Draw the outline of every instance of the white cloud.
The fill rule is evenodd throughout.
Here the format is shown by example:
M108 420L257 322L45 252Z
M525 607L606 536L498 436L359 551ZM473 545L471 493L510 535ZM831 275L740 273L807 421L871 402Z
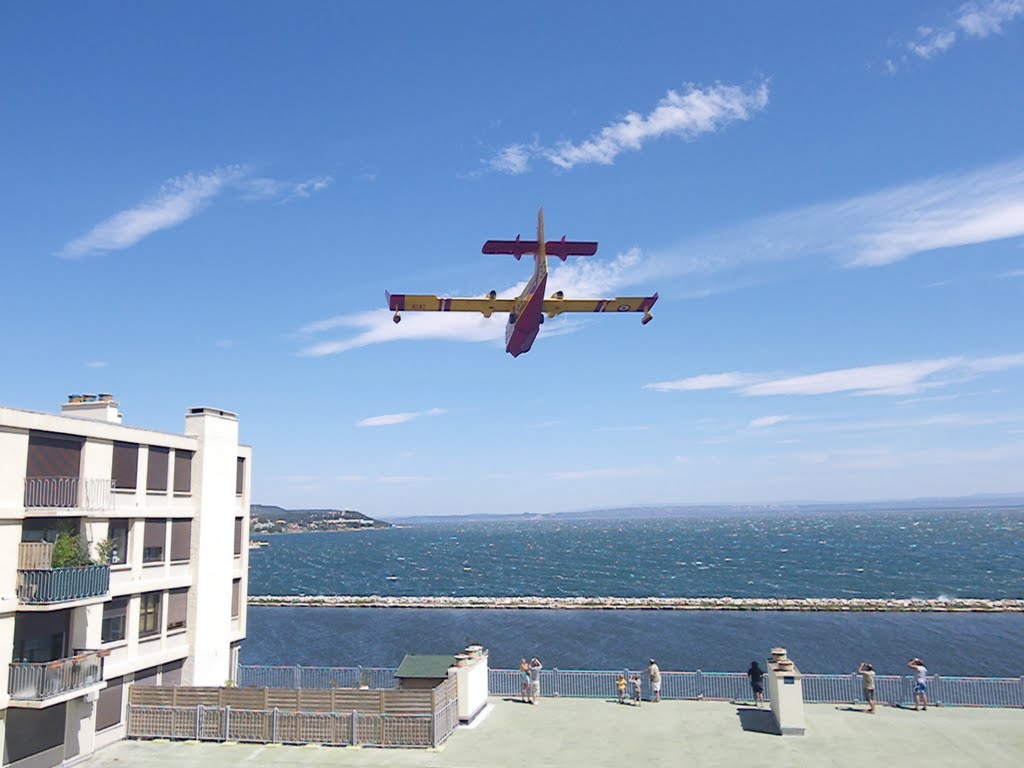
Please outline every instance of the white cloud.
M730 389L744 396L812 395L847 393L858 395L907 395L926 389L944 386L954 381L968 380L980 374L1007 370L1024 366L1024 353L972 359L957 357L841 369L791 377L777 378L761 374L734 373L722 374L709 374L678 380L645 385L645 388L663 392L702 389ZM766 426L769 424L755 424L756 420L749 426ZM694 381L701 382L701 386L689 385ZM765 417L781 419L786 417Z
M1024 13L1024 0L991 0L986 3L967 3L960 8L956 23L965 33L972 37L985 38L992 34L998 34L1002 32L1003 25Z
M1019 278L1024 277L1024 269L1012 269L999 274L998 277L1003 279L1010 278Z
M906 49L919 58L927 60L947 51L961 40L960 33L969 38L983 39L992 35L1002 33L1005 25L1024 13L1024 0L988 0L981 2L969 2L960 6L950 23L940 27L922 26L917 29L915 38L906 42ZM890 58L886 63L886 67L891 73L898 67Z
M671 89L648 114L630 112L621 119L604 127L591 137L578 143L563 141L551 147L518 143L507 146L485 164L491 169L516 175L528 172L530 158L543 159L566 171L577 165L595 163L610 166L621 152L639 150L646 142L666 136L675 136L688 141L716 131L735 121L747 121L767 106L769 95L767 81L748 90L739 86L719 84L705 88L690 85L681 93Z
M529 171L529 160L533 150L529 146L521 144L513 144L504 148L493 158L487 164L491 170L516 175L520 175Z
M742 264L826 257L850 267L877 267L932 250L970 245L1024 236L1024 156L1007 162L962 173L939 176L846 199L812 205L733 225L721 231L693 238L674 247L646 254L647 267L664 275L726 270Z
M956 40L956 32L952 30L934 30L928 27L920 27L918 31L918 40L908 42L908 47L913 53L921 58L928 59L939 53L943 52L952 46Z
M304 356L320 357L385 342L432 339L441 340L500 343L504 341L506 314L496 314L488 319L477 313L447 312L406 312L400 324L394 324L392 312L387 308L331 317L309 323L298 331L298 336L308 336L343 329L352 329L355 333L344 338L320 341L306 346L300 353ZM633 248L609 261L583 259L554 265L549 273L548 294L561 289L567 298L586 298L611 294L626 285L647 280L651 275L642 265L639 249ZM581 327L579 323L563 316L546 322L541 328L541 334L548 337L572 332ZM516 297L526 285L525 280L497 293L500 298Z
M216 169L208 173L188 173L164 182L156 196L118 213L99 223L84 235L67 243L58 254L63 257L74 258L129 248L148 236L162 230L173 228L198 214L217 197L233 187L247 197L256 199L283 198L283 202L300 197L306 197L329 186L330 177L319 177L296 183L251 177L243 166L234 165Z
M752 419L748 425L749 428L758 429L770 427L789 420L792 418L785 415L773 415Z
M90 361L85 363L85 367L95 369L108 367L108 363L105 361Z
M371 427L395 425L408 422L421 417L439 415L447 412L443 409L437 408L433 408L424 411L387 414L365 418L358 422L356 426L363 427Z
M738 387L749 383L756 379L749 374L734 372L714 374L704 374L677 380L661 382L644 385L644 389L648 389L661 392L676 391L695 391L713 389Z

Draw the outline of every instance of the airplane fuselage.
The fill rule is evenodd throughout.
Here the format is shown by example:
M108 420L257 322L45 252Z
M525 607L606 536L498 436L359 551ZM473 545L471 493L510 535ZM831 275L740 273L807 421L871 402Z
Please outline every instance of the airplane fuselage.
M547 261L545 249L543 210L538 213L537 239L538 250L535 256L535 267L533 275L520 295L506 325L506 351L514 357L529 351L538 335L543 319L543 305L548 276Z

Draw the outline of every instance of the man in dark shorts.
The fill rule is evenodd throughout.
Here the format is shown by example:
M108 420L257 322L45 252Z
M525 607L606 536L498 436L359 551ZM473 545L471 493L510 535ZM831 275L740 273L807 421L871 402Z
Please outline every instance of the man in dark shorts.
M759 707L764 700L764 692L763 683L764 673L756 661L752 661L750 667L747 672L756 705Z

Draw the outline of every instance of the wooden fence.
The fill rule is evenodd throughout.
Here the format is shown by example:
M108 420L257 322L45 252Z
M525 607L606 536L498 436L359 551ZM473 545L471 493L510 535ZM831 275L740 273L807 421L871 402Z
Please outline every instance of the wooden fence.
M456 680L452 677L431 690L294 689L214 687L166 687L132 686L129 691L128 738L159 738L238 741L268 743L426 747L440 745L458 725Z

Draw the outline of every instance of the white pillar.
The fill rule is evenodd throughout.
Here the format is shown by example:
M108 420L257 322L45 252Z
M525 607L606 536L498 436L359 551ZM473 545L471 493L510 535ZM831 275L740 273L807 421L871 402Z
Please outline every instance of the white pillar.
M768 662L768 690L771 708L777 730L782 735L805 735L806 725L802 692L802 675L792 661L788 657L784 648L774 648Z

